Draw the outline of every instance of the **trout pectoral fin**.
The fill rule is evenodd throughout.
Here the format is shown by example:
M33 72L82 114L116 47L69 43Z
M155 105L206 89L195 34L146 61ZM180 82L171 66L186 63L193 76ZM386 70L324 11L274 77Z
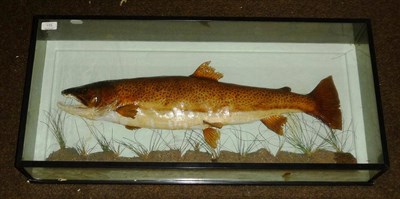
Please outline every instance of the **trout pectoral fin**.
M287 121L287 118L281 115L274 115L263 119L261 119L261 122L268 128L274 132L279 135L283 135L283 125L285 125Z
M214 128L206 128L204 129L203 130L203 135L205 140L210 147L214 149L217 148L219 139L220 139L220 134L219 130L218 130Z
M125 128L129 130L133 130L140 129L140 127L132 126L130 126L126 125Z
M215 69L209 65L211 62L212 61L208 61L203 63L202 63L190 77L204 78L213 80L217 81L223 77L223 74L215 71Z
M203 123L212 127L219 128L220 130L223 126L223 124L218 122L214 123L209 122L205 121L203 121Z
M116 109L116 113L117 112L121 115L125 117L129 117L134 119L137 113L137 108L139 108L135 105L124 105L126 106L122 106Z

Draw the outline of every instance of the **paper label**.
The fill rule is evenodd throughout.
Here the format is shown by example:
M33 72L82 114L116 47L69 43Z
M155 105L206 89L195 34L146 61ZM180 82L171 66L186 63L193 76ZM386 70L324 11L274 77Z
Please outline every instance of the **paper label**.
M42 22L41 25L41 30L57 30L57 22Z

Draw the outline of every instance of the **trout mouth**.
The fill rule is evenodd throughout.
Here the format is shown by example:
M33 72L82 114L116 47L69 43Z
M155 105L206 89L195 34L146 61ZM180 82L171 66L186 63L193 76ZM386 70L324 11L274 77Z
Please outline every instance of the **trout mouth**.
M84 117L91 118L93 119L97 117L98 114L96 109L94 108L90 108L85 105L83 100L77 96L70 94L63 94L63 95L65 98L64 102L58 102L57 106L62 110L70 114Z
M65 101L64 102L60 102L57 104L61 104L63 106L68 106L78 108L88 108L87 104L85 103L84 99L83 99L78 96L76 96L72 94L63 94Z
M72 115L75 115L94 120L103 117L114 110L116 105L116 102L110 104L102 107L90 107L86 105L85 100L80 97L76 95L70 94L66 94L62 93L65 98L65 102L58 102L57 106L62 110Z

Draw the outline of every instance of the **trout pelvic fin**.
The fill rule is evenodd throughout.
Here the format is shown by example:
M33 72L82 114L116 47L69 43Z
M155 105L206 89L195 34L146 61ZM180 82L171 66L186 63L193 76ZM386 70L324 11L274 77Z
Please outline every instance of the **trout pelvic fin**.
M214 123L206 122L208 121L203 121L203 123L212 127L214 127L220 129L223 127L223 124L218 122Z
M209 61L202 63L190 77L203 78L217 81L223 77L223 74L215 71L215 69L209 65L211 62L212 61Z
M214 128L206 128L204 129L203 130L203 135L205 140L210 147L214 149L217 148L219 139L220 139L220 134L219 130L218 130Z
M307 113L319 119L331 128L341 130L342 128L342 116L340 108L340 103L337 90L334 84L332 76L329 76L321 81L312 92L307 95L313 98L316 104L316 110Z
M287 121L287 118L281 115L272 115L272 116L262 119L261 120L262 123L268 128L274 132L279 135L283 135L283 125L285 125Z
M125 128L129 130L135 130L140 129L140 127L132 126L130 126L126 125Z

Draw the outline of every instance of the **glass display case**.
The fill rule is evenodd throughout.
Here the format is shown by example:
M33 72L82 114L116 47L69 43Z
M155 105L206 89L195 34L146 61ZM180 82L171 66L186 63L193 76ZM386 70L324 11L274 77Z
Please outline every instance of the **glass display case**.
M16 161L16 167L32 182L87 183L163 183L258 184L370 184L388 168L388 163L370 23L366 20L286 19L255 18L251 19L219 18L66 17L34 17Z

